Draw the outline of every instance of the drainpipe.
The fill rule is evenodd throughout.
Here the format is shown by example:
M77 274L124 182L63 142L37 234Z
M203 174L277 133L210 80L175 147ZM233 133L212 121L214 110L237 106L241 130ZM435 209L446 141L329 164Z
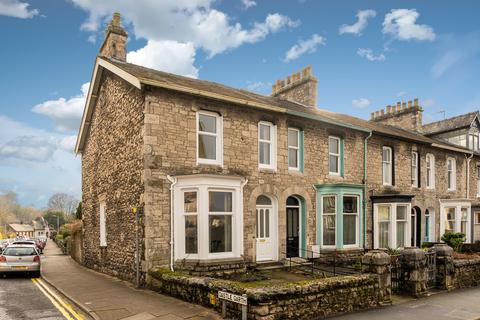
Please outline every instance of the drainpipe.
M241 182L240 191L240 199L242 199L241 204L241 212L244 212L243 199L244 199L243 195L243 191L244 187L248 182L248 179L246 178ZM240 248L243 256L245 254L244 250L243 241L242 242L242 247ZM242 227L242 231L241 236L242 240L244 238L244 234L243 233L244 227ZM243 226L243 221L242 224Z
M467 179L466 184L466 199L469 199L470 185L470 170L469 170L471 159L472 159L474 155L473 153L467 158L466 154L465 157L467 161L466 166L466 175Z
M368 158L367 151L368 153L368 140L372 137L373 133L371 131L368 136L365 138L364 143L364 189L363 210L363 215L364 221L363 226L364 224L363 231L363 245L365 249L366 247L366 243L367 221L367 208L368 178L367 166Z
M177 182L177 178L169 175L166 175L167 179L171 182L170 189L171 213L170 229L170 252L171 250L170 259L170 269L173 273L174 269L174 186L175 186Z

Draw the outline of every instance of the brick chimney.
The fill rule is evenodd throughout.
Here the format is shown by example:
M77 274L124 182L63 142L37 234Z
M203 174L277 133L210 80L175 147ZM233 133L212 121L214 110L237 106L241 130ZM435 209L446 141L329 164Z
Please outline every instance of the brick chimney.
M317 87L318 81L312 74L312 70L311 66L308 66L303 69L281 80L277 80L272 87L272 96L300 103L308 107L316 107L317 103Z
M385 109L382 109L378 111L371 113L371 120L369 121L383 123L389 125L395 126L406 129L416 131L420 131L422 127L422 116L423 110L419 103L418 99L414 99L413 101L403 102L399 102L395 105L387 105Z
M105 38L100 50L99 54L102 56L118 59L116 60L126 61L126 45L128 36L121 24L121 18L120 13L114 13L112 19L107 27L105 31Z

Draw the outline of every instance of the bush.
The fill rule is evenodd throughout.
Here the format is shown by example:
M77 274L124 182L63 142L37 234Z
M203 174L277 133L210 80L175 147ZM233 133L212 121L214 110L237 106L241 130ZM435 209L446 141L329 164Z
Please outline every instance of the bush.
M442 236L441 240L454 249L454 251L458 251L462 243L466 242L466 236L464 233L458 232L459 233L451 232L447 232Z
M63 235L59 234L56 236L56 241L59 242L59 241L63 241Z

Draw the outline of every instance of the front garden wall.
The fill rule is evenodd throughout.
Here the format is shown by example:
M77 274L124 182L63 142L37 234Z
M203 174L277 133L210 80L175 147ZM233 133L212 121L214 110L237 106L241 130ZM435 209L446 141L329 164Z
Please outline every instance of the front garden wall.
M475 259L467 260L454 260L453 286L457 289L471 287L480 285L480 257Z
M203 277L196 277L185 274L169 272L163 269L155 269L150 272L150 280L149 285L151 289L176 297L189 302L221 310L221 302L217 298L217 293L222 290L241 295L246 294L248 298L248 319L263 320L286 319L309 319L329 316L380 306L383 300L379 282L379 276L370 274L316 279L299 282L287 282L275 285L266 281L247 283ZM229 316L240 316L240 306L228 303L227 310Z

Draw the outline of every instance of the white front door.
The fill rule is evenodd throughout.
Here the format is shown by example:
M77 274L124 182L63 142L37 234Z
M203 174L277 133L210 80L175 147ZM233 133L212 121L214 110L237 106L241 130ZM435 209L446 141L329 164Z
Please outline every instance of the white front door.
M274 218L273 211L273 207L269 206L257 205L256 212L257 225L256 244L256 262L265 261L270 261L275 259L275 240L273 236L275 233L273 220Z

